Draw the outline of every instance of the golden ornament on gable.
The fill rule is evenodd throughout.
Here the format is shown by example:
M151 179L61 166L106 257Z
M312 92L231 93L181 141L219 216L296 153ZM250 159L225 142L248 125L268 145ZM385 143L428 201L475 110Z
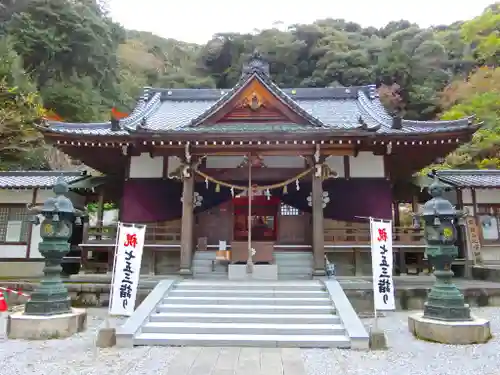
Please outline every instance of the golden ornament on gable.
M252 111L256 111L262 107L265 106L265 102L262 96L257 93L255 91L243 98L239 104L238 103L237 107L244 108L248 108L252 110Z

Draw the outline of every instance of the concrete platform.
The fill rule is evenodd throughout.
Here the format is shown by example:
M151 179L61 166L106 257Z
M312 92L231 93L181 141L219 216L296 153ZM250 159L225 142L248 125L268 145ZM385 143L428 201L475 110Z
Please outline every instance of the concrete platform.
M228 279L236 281L249 280L253 280L278 281L278 266L274 264L268 265L254 265L252 274L247 273L247 265L245 264L242 265L238 264L229 264L228 267Z
M423 312L412 315L408 317L408 326L410 331L416 338L439 343L455 345L462 345L486 343L492 338L490 326L490 321L483 319L475 318L471 321L451 322L434 320L423 318Z
M50 339L59 339L69 337L86 329L87 321L87 313L85 309L73 309L72 313L49 316L40 316L26 315L22 312L13 313L8 316L6 332L9 339L45 340Z

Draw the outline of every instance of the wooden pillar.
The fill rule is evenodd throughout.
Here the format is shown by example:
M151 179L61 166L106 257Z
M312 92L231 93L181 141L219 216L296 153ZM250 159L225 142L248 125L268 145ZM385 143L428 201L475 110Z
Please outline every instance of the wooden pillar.
M27 237L26 250L26 259L30 258L31 249L32 241L32 237L34 224L30 222L28 229ZM32 206L36 205L37 201L38 188L34 188L31 203Z
M97 231L99 234L96 239L101 241L102 237L101 234L102 234L104 223L103 224L104 212L104 190L101 188L99 188L98 193L97 217L97 224L96 222Z
M419 198L417 194L413 194L412 197L412 203L411 201L412 209L413 213L418 213L419 207Z
M478 213L478 208L477 201L476 190L473 188L471 188L470 191L471 191L471 195L473 208L472 213L474 217L477 217Z
M401 225L400 214L399 205L400 207L400 202L398 201L394 201L393 203L394 221L394 226L396 227L400 227Z
M189 177L183 177L183 190L182 197L183 205L181 227L181 243L180 266L180 274L186 276L191 276L192 272L191 268L192 262L193 240L194 216L193 195L194 197L194 176L192 172Z
M323 203L323 197L322 176L313 175L312 180L312 204L313 238L313 249L314 265L313 276L321 276L325 275L324 244L324 226Z

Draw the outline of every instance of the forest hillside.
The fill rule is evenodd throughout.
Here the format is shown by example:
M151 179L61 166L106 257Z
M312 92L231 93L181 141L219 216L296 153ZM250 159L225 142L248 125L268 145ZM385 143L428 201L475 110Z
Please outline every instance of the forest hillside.
M315 87L377 84L380 96L390 112L412 119L454 119L473 113L486 124L472 141L447 157L438 167L467 168L498 168L500 164L500 2L494 3L473 19L425 29L404 20L394 21L382 28L364 28L355 23L340 19L323 19L311 24L290 25L287 31L270 29L250 34L217 34L204 46L159 37L150 33L127 30L110 19L101 0L3 0L0 4L0 169L67 168L72 162L64 155L47 146L32 126L46 116L59 117L65 121L92 121L109 119L111 107L125 112L131 109L144 86L178 87L232 87L239 78L242 63L257 48L269 61L273 78L279 85L291 87Z

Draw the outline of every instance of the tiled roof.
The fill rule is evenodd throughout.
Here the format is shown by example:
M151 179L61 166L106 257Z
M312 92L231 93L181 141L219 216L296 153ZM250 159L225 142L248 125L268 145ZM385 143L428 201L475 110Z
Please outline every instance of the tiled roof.
M120 128L113 128L111 122L94 124L69 124L52 121L45 130L59 133L95 136L126 136L135 132L191 132L198 133L203 130L196 128L198 124L215 113L252 79L257 79L284 103L310 124L309 129L319 128L325 130L352 130L361 129L375 133L388 134L421 134L462 130L468 128L472 123L472 117L451 121L419 121L401 120L401 126L393 126L393 119L384 108L377 96L375 85L351 87L321 88L293 88L281 89L263 71L256 70L244 75L233 89L159 89L147 88L130 116L120 121ZM228 132L223 125L210 130L212 132L217 129L222 132Z
M439 179L444 182L457 187L464 188L468 187L475 188L500 188L500 170L440 170L436 172Z
M91 177L85 172L81 172L49 171L9 171L7 172L0 172L0 189L29 189L34 188L49 189L54 186L58 177L62 176L67 183L69 184Z

